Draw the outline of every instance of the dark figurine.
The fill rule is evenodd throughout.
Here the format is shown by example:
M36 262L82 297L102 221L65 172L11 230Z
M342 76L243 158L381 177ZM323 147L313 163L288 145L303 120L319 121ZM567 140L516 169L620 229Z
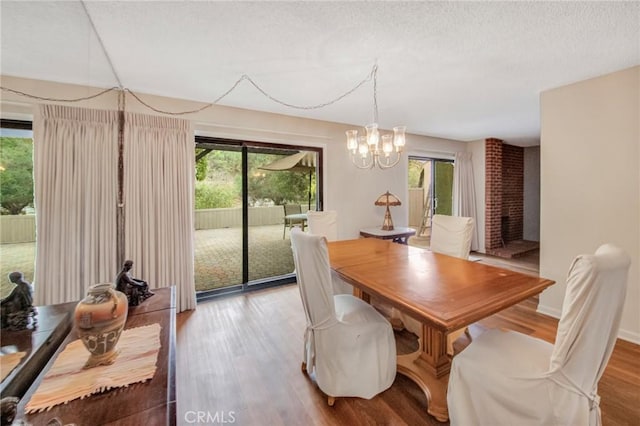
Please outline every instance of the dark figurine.
M147 282L132 277L130 272L134 262L130 260L126 260L123 265L122 269L116 278L116 290L124 293L127 297L129 306L136 306L138 305L148 298L154 295L151 291L150 293Z
M0 301L1 307L1 314L0 316L1 328L8 328L11 330L23 330L28 328L30 323L29 319L32 318L31 324L35 329L37 322L35 315L36 311L33 305L33 293L31 284L27 282L21 272L11 272L8 277L11 282L15 284L15 286L9 295Z
M12 425L17 413L17 405L20 400L16 397L9 396L11 397L5 397L0 400L0 426L7 426Z

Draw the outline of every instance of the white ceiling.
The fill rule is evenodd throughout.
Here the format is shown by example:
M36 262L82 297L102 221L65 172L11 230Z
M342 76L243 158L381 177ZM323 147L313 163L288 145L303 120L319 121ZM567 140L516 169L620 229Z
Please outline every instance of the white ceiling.
M377 85L380 127L385 128L405 124L409 133L465 140L496 137L517 145L538 145L540 132L539 97L542 91L640 64L640 2L331 2L85 1L84 5L98 33L96 37L81 1L1 1L1 74L103 87L122 86L137 92L211 102L230 88L243 73L249 75L269 94L291 104L310 105L325 103L348 91L369 74L375 62L379 65ZM224 105L358 125L369 123L373 115L373 85L371 81L340 101L322 109L298 110L273 103L245 81L219 103ZM113 73L99 42L101 38L118 78Z

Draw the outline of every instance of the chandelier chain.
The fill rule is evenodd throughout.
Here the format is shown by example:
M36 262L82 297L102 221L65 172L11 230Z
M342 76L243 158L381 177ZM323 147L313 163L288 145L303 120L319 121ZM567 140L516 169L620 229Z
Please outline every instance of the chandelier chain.
M59 102L78 102L91 99L96 98L104 94L116 90L120 89L117 87L112 87L104 90L96 94L83 97L67 99L63 99L47 97L43 97L27 93L13 89L2 86L1 88L2 90L37 100Z
M269 99L274 102L293 109L309 110L318 109L337 103L357 90L365 84L373 79L374 83L374 116L377 121L377 102L376 98L377 84L377 63L367 76L350 89L333 99L319 104L304 106L306 105L297 105L280 100L269 93L259 85L249 76L244 74L227 90L212 102L206 104L199 108L193 110L173 112L156 108L144 100L137 94L128 88L114 87L104 90L94 95L71 99L66 99L37 96L2 86L0 86L0 90L11 92L19 95L38 100L58 102L77 102L92 99L115 90L120 90L131 94L136 100L149 109L158 113L169 115L183 115L195 113L202 111L215 105L237 88L242 81L247 81L262 94Z
M373 123L378 123L378 113L377 92L377 72L378 68L377 64L373 67L372 71L373 81L373 96L374 110Z

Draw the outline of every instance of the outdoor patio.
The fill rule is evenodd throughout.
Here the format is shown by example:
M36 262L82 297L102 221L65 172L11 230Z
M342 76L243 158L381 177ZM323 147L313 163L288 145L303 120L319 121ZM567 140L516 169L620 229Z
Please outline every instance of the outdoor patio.
M232 284L239 284L242 280L242 231L240 227L199 230L195 231L195 279L196 291L208 290ZM291 273L294 269L288 229L285 239L282 238L283 225L249 226L249 279L254 280ZM7 296L13 287L6 276L13 271L22 271L29 282L33 281L33 261L35 254L35 243L15 243L11 244L0 244L0 272L2 279L0 291L0 297Z

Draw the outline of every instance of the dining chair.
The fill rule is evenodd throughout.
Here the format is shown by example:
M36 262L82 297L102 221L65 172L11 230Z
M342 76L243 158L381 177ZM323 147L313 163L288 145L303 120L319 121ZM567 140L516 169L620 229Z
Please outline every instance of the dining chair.
M329 241L335 241L338 239L337 226L337 212L333 210L323 211L313 211L309 210L307 213L307 221L308 231L310 234L323 236ZM353 294L353 286L344 281L335 271L331 270L332 283L334 294Z
M578 255L571 265L566 282L565 298L554 344L513 331L490 330L479 336L463 351L452 359L447 398L451 425L489 424L494 425L601 425L601 418L597 386L613 350L618 332L625 299L630 258L622 249L606 243L598 248L594 255Z
M468 259L474 228L474 219L469 217L465 217L441 215L436 214L432 218L430 243L428 247L423 244L424 239L416 238L409 238L408 244L416 247L427 248L434 252L464 259ZM405 328L417 335L421 335L421 330L422 324L408 315L393 310L393 317L399 317ZM467 327L450 332L447 337L447 353L453 357L454 351L453 344L461 335L466 333L469 340L472 340Z
M300 204L284 204L284 219L283 240L285 237L287 227L291 228L297 224L304 225L304 219L287 218L287 216L294 214L300 214L302 213Z
M328 397L328 405L333 406L336 397L357 397L369 399L390 387L394 380L396 372L396 349L393 331L386 319L371 306L362 300L347 294L334 295L332 290L329 258L326 238L303 232L295 227L291 232L291 236L298 286L307 322L304 340L304 354L301 371L310 375L314 374L318 386Z
M335 210L317 211L309 210L307 213L307 222L308 232L314 235L320 235L326 237L328 241L334 241L338 239L337 226L337 213Z

